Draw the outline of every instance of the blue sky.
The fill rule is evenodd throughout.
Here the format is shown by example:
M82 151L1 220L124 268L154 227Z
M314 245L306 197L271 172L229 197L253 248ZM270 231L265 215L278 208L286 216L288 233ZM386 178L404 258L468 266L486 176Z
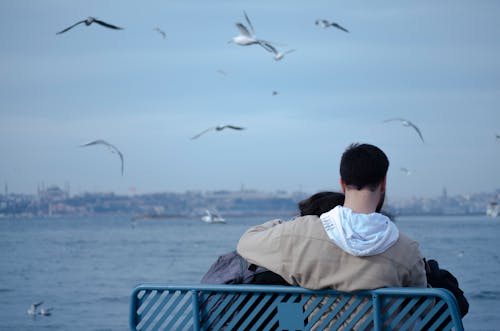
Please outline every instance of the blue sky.
M34 193L38 183L63 186L69 182L72 193L91 191L113 191L121 194L214 189L301 190L308 192L338 188L338 165L341 153L351 142L367 142L381 147L390 157L388 197L393 199L440 195L445 186L450 195L489 191L499 188L500 142L494 139L500 132L500 3L496 1L245 1L39 1L0 1L0 179L12 192ZM239 33L233 23L244 20L243 9L248 14L259 37L276 43L279 49L297 49L278 63L260 46L245 47L226 43ZM80 149L76 146L101 138L117 146L125 155L125 174L121 176L117 156L98 146ZM125 28L118 32L95 25L80 25L60 36L55 33L89 15ZM247 128L243 131L210 132L195 141L189 138L207 127L229 123ZM419 126L427 143L423 144L414 131L397 123L382 123L386 118L405 117ZM348 34L334 28L322 29L313 23L320 18L335 21L350 30ZM167 33L166 40L153 30L157 26ZM409 177L400 170L401 166L413 171Z

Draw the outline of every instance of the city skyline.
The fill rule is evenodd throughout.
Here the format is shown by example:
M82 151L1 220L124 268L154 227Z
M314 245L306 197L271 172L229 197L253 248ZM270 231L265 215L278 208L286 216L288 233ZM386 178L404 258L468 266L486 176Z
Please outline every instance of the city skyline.
M494 135L500 134L500 28L496 15L500 10L500 3L464 1L387 1L383 3L314 1L306 4L294 1L268 3L263 1L149 1L145 3L94 0L65 2L53 0L38 2L22 0L0 2L0 61L0 183L7 183L10 192L35 193L37 183L62 186L69 182L73 192L114 192L118 194L252 189L266 191L282 190L312 192L340 189L338 169L341 153L352 142L372 143L384 149L390 160L387 191L389 199L406 199L413 196L435 197L445 188L450 195L495 191L499 187L500 143ZM248 14L258 36L274 43L279 50L297 49L278 61L260 45L242 46L226 43L239 33L234 22L245 22L244 11ZM102 138L123 151L124 171L121 176L119 157L100 147L81 148L77 146ZM57 32L91 15L125 29L119 31L84 23L62 34ZM230 124L246 128L241 131L210 132L195 140L189 139L206 128ZM337 22L350 32L315 25L317 18ZM411 128L387 119L403 118L417 125L424 141Z

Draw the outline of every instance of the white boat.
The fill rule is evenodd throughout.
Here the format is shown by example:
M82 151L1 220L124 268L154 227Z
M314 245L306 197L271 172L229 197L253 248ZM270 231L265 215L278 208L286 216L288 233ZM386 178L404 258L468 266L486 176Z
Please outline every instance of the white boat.
M217 212L213 211L211 212L210 210L206 209L205 212L206 213L203 217L202 215L202 221L209 223L226 223L225 219L220 216Z
M496 217L499 215L500 211L500 205L496 202L492 202L488 204L486 211L486 215L492 217Z

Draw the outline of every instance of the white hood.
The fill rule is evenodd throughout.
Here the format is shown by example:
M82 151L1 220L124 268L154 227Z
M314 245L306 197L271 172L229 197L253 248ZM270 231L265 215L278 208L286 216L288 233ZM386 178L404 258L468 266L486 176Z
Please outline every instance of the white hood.
M334 243L348 253L355 256L370 256L382 253L392 246L398 239L399 235L399 231L395 224L387 217L379 213L364 214L354 213L351 209L340 206L338 206L328 212L321 215L320 218L329 237Z

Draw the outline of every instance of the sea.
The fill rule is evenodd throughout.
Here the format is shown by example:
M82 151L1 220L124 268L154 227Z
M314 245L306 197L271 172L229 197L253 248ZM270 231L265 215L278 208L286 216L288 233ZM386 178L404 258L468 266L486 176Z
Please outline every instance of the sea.
M234 249L240 236L250 227L267 221L265 217L227 218L227 224L211 224L202 222L199 218L184 218L131 220L128 216L92 218L52 218L0 219L0 330L82 330L89 331L128 330L130 295L135 286L141 283L155 283L188 284L198 283L205 272L218 256ZM400 230L418 241L425 258L436 259L442 268L449 270L456 276L470 304L469 312L463 319L465 330L500 330L500 289L498 280L500 273L500 219L481 216L401 216L394 219ZM42 307L53 308L50 316L29 316L27 311L32 303L43 301Z

